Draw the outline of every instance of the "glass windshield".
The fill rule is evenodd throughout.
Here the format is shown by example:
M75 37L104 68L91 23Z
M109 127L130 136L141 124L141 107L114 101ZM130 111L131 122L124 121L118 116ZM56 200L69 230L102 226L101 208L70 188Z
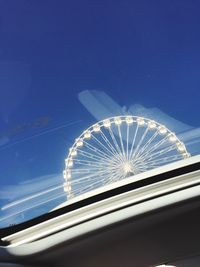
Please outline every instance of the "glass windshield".
M199 1L151 1L147 0L125 1L60 1L51 0L47 1L1 0L0 5L0 174L0 206L1 210L0 227L5 227L25 221L50 211L71 198L94 189L178 160L186 160L190 157L199 154L200 148L199 110L200 86L199 70L200 24L199 10L200 5Z

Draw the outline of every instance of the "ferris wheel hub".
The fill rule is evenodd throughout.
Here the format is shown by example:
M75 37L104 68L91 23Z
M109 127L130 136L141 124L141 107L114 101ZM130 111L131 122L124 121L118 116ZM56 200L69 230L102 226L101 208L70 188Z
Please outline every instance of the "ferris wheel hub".
M132 168L132 164L131 163L127 161L128 162L123 163L123 166L122 166L124 174L127 175L133 172Z

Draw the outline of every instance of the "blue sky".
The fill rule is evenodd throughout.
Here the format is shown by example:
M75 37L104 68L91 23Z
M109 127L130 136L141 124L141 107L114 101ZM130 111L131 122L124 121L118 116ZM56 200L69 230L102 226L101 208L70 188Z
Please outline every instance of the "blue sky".
M15 72L11 63L20 65L30 76L30 81L26 81L28 75L21 73L21 83L25 83L23 89L19 86L15 88L15 97L17 104L10 103L11 94L5 93L5 90L1 84L1 101L6 104L6 111L9 117L9 123L16 122L38 116L45 113L53 113L59 117L68 114L69 105L74 119L82 113L76 96L82 89L95 89L102 88L122 104L137 102L152 106L156 106L187 122L198 126L198 116L193 115L197 113L199 90L200 34L199 1L114 1L86 1L20 1L1 1L0 6L1 21L0 26L0 59L3 64L10 64L11 72ZM6 71L9 77L9 66ZM10 73L10 79L14 73Z
M200 69L200 18L199 14L200 4L199 0L174 0L162 1L158 0L86 1L42 0L38 1L14 0L0 0L0 124L1 144L0 148L1 172L1 182L3 186L10 185L40 176L61 172L63 167L63 158L66 154L67 148L81 131L95 120L80 103L77 96L80 91L87 89L100 89L106 92L122 106L139 103L149 107L156 107L175 118L195 127L199 127ZM40 120L45 117L49 119L47 123L42 125ZM67 126L53 131L48 131L63 125Z

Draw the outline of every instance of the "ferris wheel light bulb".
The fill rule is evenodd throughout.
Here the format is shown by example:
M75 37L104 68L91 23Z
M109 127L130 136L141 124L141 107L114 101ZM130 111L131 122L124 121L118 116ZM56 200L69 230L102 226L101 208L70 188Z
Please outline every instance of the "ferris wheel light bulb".
M175 134L171 133L173 134L169 134L169 140L172 142L176 142L177 140L177 136L176 138Z
M73 166L73 162L70 158L70 160L68 160L67 165L68 167L72 167Z
M139 126L143 126L145 124L145 120L143 118L139 118L138 117L137 122Z
M71 172L68 171L67 174L67 178L70 179L71 177Z
M156 123L153 121L149 121L148 124L149 128L152 129L156 128Z
M68 183L64 183L63 185L64 191L70 194L71 189L71 185Z
M65 169L63 172L63 175L64 179L67 179L67 174Z
M97 124L93 126L94 133L95 132L99 132L100 130L100 126Z
M66 184L63 184L63 188L66 193L68 192L68 188Z
M114 121L116 125L120 125L122 122L122 120L121 119L117 117L117 118L114 119Z
M108 128L112 125L111 124L110 120L106 119L108 120L104 120L103 123L104 127Z
M83 146L83 142L80 138L77 142L77 147L82 147Z
M71 152L71 156L76 156L77 154L77 152L74 148Z
M128 124L132 124L133 122L133 118L131 117L126 117L126 123Z
M89 139L91 138L91 132L90 131L86 131L84 134L84 138Z
M190 154L186 152L185 152L182 154L185 159L191 156L190 155Z
M163 126L160 126L159 129L159 133L162 134L166 134L167 133L167 129Z
M185 151L185 147L184 144L180 143L177 143L177 148L180 152L184 152Z

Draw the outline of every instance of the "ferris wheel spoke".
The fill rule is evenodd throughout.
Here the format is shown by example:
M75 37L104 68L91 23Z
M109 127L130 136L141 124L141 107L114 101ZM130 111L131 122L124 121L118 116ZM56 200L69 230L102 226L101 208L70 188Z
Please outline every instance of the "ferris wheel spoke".
M160 155L164 155L164 154L174 150L176 149L174 145L171 145L163 149L153 153L149 156L147 155L145 155L145 160L147 160L153 158L159 157ZM144 155L143 158L144 160Z
M165 163L167 164L168 163L172 161L174 159L167 159L159 161L154 160L150 161L143 163L145 162L137 163L135 165L137 170L139 167L140 169L143 168L143 169L148 168L149 170L150 166L152 166L156 165L160 166Z
M79 149L77 149L77 151L79 154L80 155L81 155L87 158L99 160L102 160L103 157L106 161L107 160L109 159L101 156L100 156L96 153L97 154L86 152L88 151L83 151Z
M174 156L170 156L156 159L148 160L147 159L146 164L157 163L166 163L168 162L177 160L182 159L182 156L180 155L172 155Z
M106 171L101 170L103 171L98 171L98 172L87 175L78 179L76 179L70 183L72 184L72 185L80 183L84 183L86 181L91 179L89 178L93 178L94 179L93 182L95 179L100 180L100 179L102 176L106 176L108 174L108 170ZM110 170L110 172L113 172L113 170Z
M99 187L101 186L104 186L104 184L102 185L102 182L101 184L98 180L97 182L92 183L94 184L86 185L84 188L80 189L82 188L74 190L75 194L79 193L80 194L87 193L89 191L94 190Z
M101 181L102 179L99 178L104 177L106 179L105 177L108 177L105 175L107 175L106 171L105 173L99 173L98 176L94 175L90 174L92 175L84 176L84 177L74 181L71 184L72 186L84 184L86 184L86 183L91 181L91 177L92 179L92 185L97 179L97 181Z
M78 165L82 165L92 167L102 167L100 168L109 167L110 165L110 163L109 162L103 163L105 162L91 161L79 159L74 159L74 162Z
M157 149L167 141L168 141L168 137L166 135L165 137L161 139L161 140L151 147L145 151L146 152L142 154L144 155L147 155L151 153Z
M119 173L121 172L116 171L114 172L113 173L110 177L108 182L105 184L110 184L110 183L118 181L122 179L123 178L121 174Z
M108 163L110 162L105 163L101 162L89 162L89 163L84 161L84 162L82 161L80 162L76 162L76 168L71 169L71 173L75 172L79 172L79 169L87 169L93 171L93 170L106 169L113 169L117 167L118 166L118 162L116 161L117 162L112 162L112 164Z
M129 160L131 160L131 154L132 156L134 145L135 147L136 138L138 131L139 127L137 123L136 129L134 134L132 143L131 148L129 155Z
M123 141L121 132L121 128L119 124L117 127L118 128L118 132L120 141L121 149L123 155L125 158L125 153Z
M148 130L148 129L147 127L143 134L135 149L133 153L132 154L131 156L130 154L130 158L134 158L142 143L147 134Z
M168 164L172 162L173 161L166 161L168 162L158 163L159 162L154 163L150 163L147 165L149 169L149 170L160 167L164 164Z
M94 172L93 173L80 178L76 179L72 182L70 183L76 183L80 181L85 182L83 181L91 178L96 179L94 178L98 179L102 176L104 176L108 175L108 172L111 176L111 174L116 175L117 172L118 174L118 170L117 166L112 166L114 167L106 168L106 171L105 168L100 170L101 171L96 171L90 170ZM73 176L73 173L72 174Z
M182 155L176 155L178 154L170 155L169 155L165 157L166 156L160 157L160 155L158 154L156 155L151 157L146 160L148 162L153 159L154 160L162 160L166 158L173 158L175 160L177 158L183 159L181 158L183 158ZM173 151L173 150L171 147L170 150L166 151L167 152L162 154L164 155L165 154L169 154L167 153Z
M101 150L97 148L85 141L84 143L86 147L90 150L91 150L95 153L100 155L101 156L106 159L110 159L110 155L105 153Z
M110 135L117 150L120 156L122 153L122 152L117 142L114 134L110 126L109 129L108 127L109 133Z
M129 122L127 126L126 139L126 157L128 160L129 152Z
M120 174L118 170L114 170L114 171L108 173L109 178L107 179L106 180L106 184L109 184L114 181L119 179L120 178Z
M105 149L104 152L106 150L108 154L113 155L111 156L115 156L115 154L110 150L109 149L108 147L107 147L99 140L93 135L92 136L97 143L101 146L102 146L103 149Z
M101 164L90 164L83 162L79 162L81 163L77 164L77 169L71 169L71 174L79 174L82 172L78 170L80 169L84 169L85 171L83 172L86 173L92 171L98 171L104 169L115 169L115 165L114 164L110 166L110 164L103 165ZM88 170L87 172L86 170L87 168Z
M93 180L95 181L91 184L90 184L85 187L84 186L84 191L90 188L93 189L96 185L100 184L101 186L102 184L105 185L110 184L116 176L114 173L109 174L108 172L107 175L103 174L99 175L99 178L103 177L102 178L102 179ZM118 178L119 180L119 177Z
M75 158L74 157L73 162L77 164L83 163L84 164L90 164L88 165L93 164L97 166L104 166L104 162L100 162L95 160L81 159Z
M147 165L149 168L149 170L160 167L164 164L168 164L173 161L169 161L162 164L160 163L153 163L155 164L152 163Z
M115 155L115 157L120 159L120 157L118 151L116 149L110 142L106 136L102 131L101 129L100 133L101 132L102 137L108 145Z
M93 188L95 187L95 185L99 183L99 184L104 185L107 180L108 180L107 175L106 177L105 175L103 180L103 176L102 175L102 179L98 179L94 179L92 183L90 182L88 181L90 181L89 178L83 183L84 182L75 183L71 185L74 193L77 189L82 188L83 188L84 191L85 189L85 188L89 186ZM99 177L101 178L101 176ZM105 182L104 180L105 179Z
M145 165L140 165L138 166L137 166L136 170L136 174L138 174L146 171L150 169Z
M136 157L140 156L144 151L145 153L146 148L147 150L148 148L158 135L158 129L152 136L144 145L140 150L141 151L137 151L139 152L134 156Z
M93 167L89 168L79 168L71 171L71 174L72 176L80 174L85 174L83 175L91 173L91 171L96 172L98 172L102 170L102 168L98 167Z
M112 170L113 168L113 170L117 168L118 167L117 165L117 161L116 164L114 162L111 166L111 164L104 165L102 169L102 165L95 164L93 165L89 165L82 163L83 167L81 169L80 167L75 169L71 169L70 173L73 174L87 173L91 171L96 171L101 170L103 169L104 171L108 169Z
M95 161L91 161L78 159L74 159L74 163L76 163L76 166L83 165L83 166L94 167L101 167L101 168L105 166L104 163Z

